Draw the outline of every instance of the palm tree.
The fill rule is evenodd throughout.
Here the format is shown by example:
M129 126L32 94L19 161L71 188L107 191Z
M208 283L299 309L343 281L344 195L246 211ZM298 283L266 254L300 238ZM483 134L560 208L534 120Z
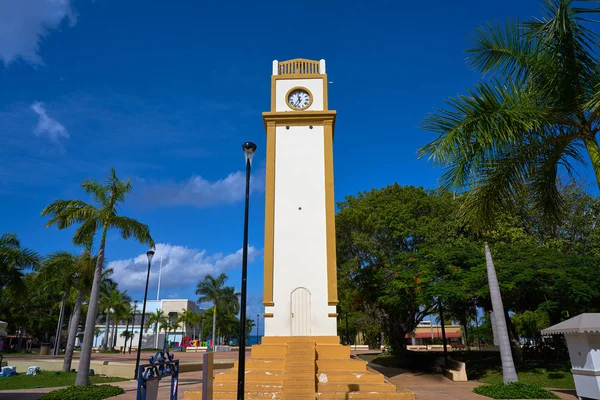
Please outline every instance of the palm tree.
M115 288L110 290L107 301L109 305L109 310L112 310L112 314L114 317L114 322L111 347L112 348L116 347L118 324L119 322L125 314L125 316L129 314L129 303L132 299L127 295L127 291L122 292Z
M63 321L66 309L66 304L67 296L75 284L78 277L77 264L77 256L69 252L63 251L59 251L49 255L42 264L35 268L39 272L41 280L46 288L57 289L59 293L62 297L57 325L55 344L53 351L53 355L58 355L60 351L62 334L62 329Z
M436 163L448 168L442 178L444 187L469 188L462 210L467 220L482 228L493 224L497 210L513 206L520 191L526 187L536 208L542 210L549 221L556 220L562 210L563 200L557 187L558 168L563 168L569 174L573 173L574 163L583 163L587 152L600 188L600 150L596 136L600 128L600 63L598 59L598 36L586 26L589 20L587 14L600 12L600 8L576 7L574 0L545 0L544 5L544 17L523 24L517 21L509 22L504 27L490 25L477 31L475 47L469 51L468 62L483 74L489 74L491 78L479 84L467 94L448 99L446 109L436 111L424 120L422 128L436 133L439 137L419 150L420 157L427 156Z
M200 296L197 303L210 302L213 304L213 315L212 338L213 345L210 350L214 350L216 335L217 307L224 308L223 312L227 312L230 310L237 310L235 313L239 312L239 303L237 295L234 291L234 287L225 287L224 285L228 278L226 274L222 273L218 277L214 277L210 274L206 275L203 281L199 282L195 293Z
M80 320L84 298L88 298L86 294L90 292L92 285L97 257L91 255L91 246L90 244L78 258L77 263L77 272L78 276L75 287L77 292L75 301L69 326L69 332L62 371L66 372L71 371L72 359L75 346L75 342ZM113 268L103 269L102 278L103 285L112 282L110 276L113 272Z
M107 231L112 228L119 230L123 239L128 239L132 236L141 243L145 243L153 247L154 245L148 226L128 217L118 215L118 205L124 202L126 196L131 190L130 180L124 181L117 178L115 170L111 169L108 179L105 183L94 180L84 180L80 186L98 203L99 207L80 200L56 200L45 208L42 212L42 216L52 216L46 227L55 225L60 229L65 229L75 224L81 224L76 230L73 240L75 244L84 244L100 229L101 237L98 255L86 318L85 329L77 376L75 384L79 386L88 384L94 328L97 315L101 281L105 250Z
M24 275L23 270L30 267L35 267L40 264L41 258L38 253L30 249L22 247L20 242L15 234L11 233L5 233L0 236L0 289L7 288L16 294L23 293L25 288L22 279Z
M98 336L104 332L103 328L95 327L94 331L95 343L97 343Z
M182 326L184 331L184 337L187 333L188 327L193 327L199 324L200 320L200 315L192 310L186 309L182 309L182 312L178 314L177 324Z
M147 329L154 324L155 340L155 348L158 348L158 337L161 329L165 329L165 332L168 324L168 317L161 309L157 309L154 313L149 315L146 324L145 328Z
M494 317L496 324L498 336L497 340L499 345L502 364L503 378L504 384L518 381L511 350L510 342L505 317L504 309L497 277L488 243L486 241L485 246L485 251L487 274Z

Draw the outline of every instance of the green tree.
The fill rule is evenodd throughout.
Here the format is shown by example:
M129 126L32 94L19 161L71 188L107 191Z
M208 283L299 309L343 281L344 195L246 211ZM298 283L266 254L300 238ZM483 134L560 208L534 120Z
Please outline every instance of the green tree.
M91 195L99 207L80 200L56 200L45 208L42 212L42 216L52 216L46 226L56 225L60 229L65 229L75 224L82 224L77 228L73 240L74 244L84 244L99 230L101 235L97 261L89 302L84 335L77 376L75 384L79 386L89 384L89 370L93 340L93 334L97 315L103 264L105 255L106 237L109 229L117 229L120 233L124 240L133 237L140 242L154 246L148 226L128 217L118 215L118 206L125 201L126 196L131 190L130 180L124 181L117 178L115 170L111 169L109 176L105 183L94 180L84 180L81 185L87 194Z
M572 0L546 0L544 4L544 17L523 23L511 20L504 26L489 25L477 31L475 47L469 50L469 64L490 78L480 83L466 95L448 99L446 108L433 113L424 120L423 129L437 133L438 137L418 151L421 157L425 156L448 169L441 178L447 188L469 188L462 209L464 216L478 228L492 225L499 211L513 209L519 192L525 186L531 194L532 206L543 211L544 218L557 221L564 205L557 186L557 176L561 168L571 175L575 163L580 163L589 157L600 188L600 151L596 137L600 124L600 72L597 35L586 25L588 14L597 13L600 9L592 6L580 7Z
M184 336L187 335L188 329L189 328L193 329L193 327L198 326L200 322L200 315L192 310L186 309L182 309L182 312L178 313L177 321L178 325L182 325L184 332Z
M534 345L537 343L541 335L540 331L550 326L549 318L547 312L539 310L532 311L528 310L518 314L514 314L512 317L513 322L518 332L520 337L530 339Z
M166 330L169 323L168 317L161 309L157 309L154 313L148 315L148 319L147 319L145 328L147 329L153 325L154 325L155 339L155 348L158 348L158 337L161 330Z
M0 236L0 289L6 289L10 290L14 293L23 293L22 290L24 287L22 280L24 275L23 270L27 268L38 266L41 260L39 254L32 250L21 246L21 243L15 234L9 233L5 233Z
M239 300L238 295L233 287L224 285L228 278L226 274L222 273L217 277L213 277L210 273L206 275L203 281L199 282L195 293L200 296L197 303L210 302L213 304L212 338L214 350L215 341L217 334L217 308L224 317L228 317L229 313L237 314L239 311ZM223 323L228 326L228 318L224 318Z
M421 188L403 187L396 184L384 188L348 197L337 205L341 209L336 218L338 269L345 289L353 285L356 292L356 299L341 298L345 310L354 306L379 311L379 316L388 341L394 352L403 351L404 335L413 331L421 320L436 308L434 297L440 295L434 290L437 274L435 259L423 249L436 245L457 241L461 236L462 228L455 216L458 205L450 193L443 191L427 191Z

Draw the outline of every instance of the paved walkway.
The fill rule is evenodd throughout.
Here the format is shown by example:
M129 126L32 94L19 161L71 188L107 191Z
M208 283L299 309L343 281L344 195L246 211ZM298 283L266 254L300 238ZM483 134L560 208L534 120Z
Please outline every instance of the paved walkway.
M481 384L475 381L463 382L453 382L446 378L441 374L423 373L395 368L388 368L379 366L372 364L368 364L368 366L380 372L387 377L390 382L394 384L399 388L405 388L415 393L417 400L475 400L490 399L487 397L478 395L472 392L473 388ZM574 390L567 390L561 389L558 391L554 391L561 399L568 400L578 400Z
M420 373L402 369L381 367L373 364L367 364L372 368L384 374L388 380L399 388L405 388L415 393L417 400L480 400L489 398L475 394L471 390L480 383L474 382L453 382L439 374ZM15 390L0 391L0 400L37 400L42 394L59 388L41 388L43 389ZM202 384L201 380L202 372L198 371L180 374L179 385L179 399L183 399L184 391L193 390L201 391ZM113 398L120 400L136 400L137 381L125 381L110 384L122 387L126 393ZM159 388L159 399L167 399L170 389L170 379L163 379ZM553 391L564 400L577 400L574 390L561 390ZM197 358L191 353L181 353L182 357L176 358L191 360ZM215 358L231 358L231 353L215 353Z

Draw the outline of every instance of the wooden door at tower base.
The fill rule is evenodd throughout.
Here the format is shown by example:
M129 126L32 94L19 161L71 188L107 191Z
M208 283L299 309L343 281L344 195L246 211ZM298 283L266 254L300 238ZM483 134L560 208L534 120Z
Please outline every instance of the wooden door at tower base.
M311 293L306 288L300 287L294 290L291 294L291 336L311 336Z

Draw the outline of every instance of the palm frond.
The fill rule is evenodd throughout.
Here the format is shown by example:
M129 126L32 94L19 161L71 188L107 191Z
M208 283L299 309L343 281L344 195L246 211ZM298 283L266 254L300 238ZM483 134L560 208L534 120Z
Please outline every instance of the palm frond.
M467 51L469 55L467 58L468 63L483 73L498 73L505 77L511 77L515 79L524 79L535 64L537 56L535 43L535 39L530 39L523 36L521 23L517 20L507 20L504 26L488 24L487 27L481 27L476 31L475 46Z
M81 187L85 190L86 193L90 195L104 207L109 207L110 203L109 204L108 189L101 183L96 180L92 179L86 179L81 183Z
M123 239L127 239L133 237L141 243L143 244L147 244L151 247L155 246L154 240L152 239L148 225L141 223L134 219L123 216L113 216L109 221L109 227L118 229L120 232Z

